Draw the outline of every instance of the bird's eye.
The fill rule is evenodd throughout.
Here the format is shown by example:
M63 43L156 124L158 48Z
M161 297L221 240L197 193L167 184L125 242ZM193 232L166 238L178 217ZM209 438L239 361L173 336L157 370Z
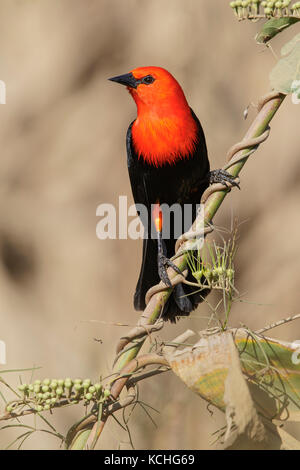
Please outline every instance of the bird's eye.
M155 80L153 76L149 75L147 76L142 79L142 83L146 84L147 85L152 84Z

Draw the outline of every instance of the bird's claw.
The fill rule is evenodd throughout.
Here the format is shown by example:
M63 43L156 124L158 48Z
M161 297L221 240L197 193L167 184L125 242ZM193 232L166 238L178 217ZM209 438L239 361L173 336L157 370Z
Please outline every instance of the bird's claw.
M170 267L177 273L181 275L183 275L182 271L168 258L164 255L160 253L158 255L158 271L160 279L164 282L164 284L168 286L168 287L172 287L172 284L169 278L167 271L168 267Z
M234 186L239 188L240 190L239 179L233 176L225 170L219 169L210 172L210 184L219 183L220 183L230 188L230 187Z

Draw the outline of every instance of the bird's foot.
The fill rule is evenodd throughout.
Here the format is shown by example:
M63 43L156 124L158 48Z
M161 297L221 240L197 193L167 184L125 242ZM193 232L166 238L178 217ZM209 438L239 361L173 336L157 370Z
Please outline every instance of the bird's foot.
M239 178L233 176L225 170L219 169L210 172L210 184L219 183L220 183L230 188L234 186L238 187L240 190L239 179Z
M181 275L183 275L182 271L168 258L163 254L159 252L158 257L158 271L160 279L164 282L164 284L168 286L168 287L172 287L172 284L169 278L167 271L168 267L170 267L177 273Z

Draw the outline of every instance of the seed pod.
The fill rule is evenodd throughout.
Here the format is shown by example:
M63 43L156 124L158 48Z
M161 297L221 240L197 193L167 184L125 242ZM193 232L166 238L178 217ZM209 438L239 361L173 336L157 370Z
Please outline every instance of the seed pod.
M205 268L203 271L203 273L206 278L209 282L212 280L212 270L208 268Z
M40 385L34 385L34 393L38 394L40 391Z
M56 380L52 380L50 384L50 388L53 390L56 390L58 386L58 382Z
M71 389L73 385L72 381L69 381L65 380L64 384L65 388L70 389Z
M234 275L234 270L230 268L228 268L226 272L226 274L227 278L231 281L233 279Z
M60 397L61 396L63 395L64 391L62 387L58 387L56 390L56 395Z
M198 281L200 281L202 277L203 273L203 272L202 268L201 270L195 271L192 273L194 278Z
M96 391L96 397L99 399L101 395L102 389L102 385L100 383L96 383L94 386Z
M221 266L219 266L215 268L216 272L217 272L218 276L222 276L223 275L225 271L223 267Z

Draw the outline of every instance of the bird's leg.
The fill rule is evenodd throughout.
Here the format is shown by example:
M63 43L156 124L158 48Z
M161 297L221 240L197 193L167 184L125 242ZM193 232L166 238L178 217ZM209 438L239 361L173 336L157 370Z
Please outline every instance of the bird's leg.
M162 238L162 233L161 231L157 231L158 249L158 271L160 279L164 282L167 286L172 287L172 285L167 272L168 267L173 267L174 271L181 275L182 275L182 273L180 269L168 258L167 259L165 245Z
M162 236L163 226L163 214L159 202L157 202L154 206L152 214L156 231L157 236L158 248L158 258L157 256L158 264L158 273L160 278L164 283L167 287L172 287L172 284L169 278L167 271L168 267L172 267L175 272L182 275L181 270L166 256L167 252L166 251L166 247Z
M235 186L239 188L240 190L240 187L239 182L236 181L238 180L225 170L219 169L210 172L209 176L210 184L219 183L221 183L226 186L230 188L230 187Z

